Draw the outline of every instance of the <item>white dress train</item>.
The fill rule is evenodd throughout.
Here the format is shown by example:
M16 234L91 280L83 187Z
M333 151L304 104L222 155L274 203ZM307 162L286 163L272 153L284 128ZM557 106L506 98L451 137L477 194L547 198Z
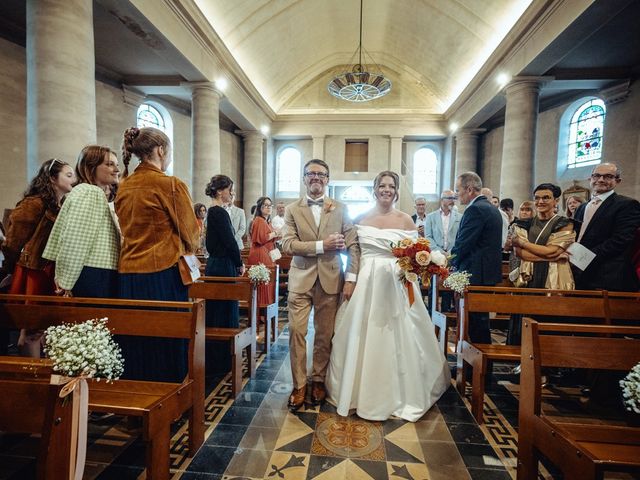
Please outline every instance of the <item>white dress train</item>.
M406 288L399 278L399 268L389 245L404 238L417 238L417 232L357 225L361 251L360 269L355 290L351 300L342 304L337 314L330 363L326 382L330 402L336 405L338 414L346 416L354 410L360 418L381 421L393 416L414 422L420 419L450 386L450 372L447 362L440 350L428 312L423 302L418 284L413 285L415 302L410 307Z

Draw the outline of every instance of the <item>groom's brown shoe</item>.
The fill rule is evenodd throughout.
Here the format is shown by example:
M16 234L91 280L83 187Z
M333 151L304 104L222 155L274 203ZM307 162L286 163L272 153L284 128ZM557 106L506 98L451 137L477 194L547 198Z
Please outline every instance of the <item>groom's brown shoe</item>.
M306 385L298 389L294 388L289 398L288 407L291 412L295 412L301 408L304 403L306 394Z
M312 384L311 400L314 405L318 405L324 403L327 394L326 389L324 382L313 381Z

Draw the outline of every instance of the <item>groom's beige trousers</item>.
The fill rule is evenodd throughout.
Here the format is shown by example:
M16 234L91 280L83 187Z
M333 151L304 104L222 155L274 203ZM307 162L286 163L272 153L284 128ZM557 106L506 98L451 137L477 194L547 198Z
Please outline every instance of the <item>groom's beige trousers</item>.
M289 340L291 365L294 388L301 388L307 384L307 356L306 339L309 317L312 306L314 309L314 327L315 331L313 357L312 380L324 382L330 357L332 336L334 331L335 318L341 294L329 294L324 291L318 278L310 291L302 293L289 292L288 298Z

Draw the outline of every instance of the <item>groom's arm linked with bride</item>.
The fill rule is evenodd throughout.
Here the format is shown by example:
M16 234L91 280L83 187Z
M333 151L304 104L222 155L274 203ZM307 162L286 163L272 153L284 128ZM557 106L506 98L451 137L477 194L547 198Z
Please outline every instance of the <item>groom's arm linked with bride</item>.
M329 360L336 313L342 296L348 299L353 292L358 270L360 251L357 239L357 231L350 218L345 205L328 197L324 197L322 206L314 212L306 197L287 206L285 217L285 234L282 240L283 252L293 256L289 273L288 298L290 349L293 383L293 390L288 407L294 411L300 408L305 401L307 379L306 339L309 317L312 307L315 333L313 354L311 403L323 403L326 396L324 381ZM346 272L342 270L341 252L348 256Z

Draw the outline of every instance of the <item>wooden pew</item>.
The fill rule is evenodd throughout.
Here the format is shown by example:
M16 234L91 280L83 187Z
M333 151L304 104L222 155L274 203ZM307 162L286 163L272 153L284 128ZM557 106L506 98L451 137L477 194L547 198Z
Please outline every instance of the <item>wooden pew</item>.
M605 304L605 291L571 291L557 290L470 286L459 303L460 320L456 382L456 386L461 395L465 395L466 373L468 366L473 367L471 407L472 413L479 424L483 423L483 403L485 388L485 378L492 361L520 362L520 346L513 345L479 344L472 343L468 336L469 314L476 312L498 312L504 314L518 314L534 316L538 315L571 317L580 319L589 317L599 319L605 324L608 320Z
M127 380L120 380L109 383L102 381L89 381L89 407L91 411L138 417L142 418L143 440L147 443L146 452L147 479L169 479L170 426L183 414L187 412L189 420L189 456L194 456L204 441L204 302L170 302L81 298L68 298L44 296L0 295L0 326L6 326L10 328L45 329L49 326L64 323L77 323L94 318L109 318L108 327L114 334L169 338L179 338L188 340L188 376L182 383L169 383Z
M280 271L279 276L280 280L279 285L280 293L285 296L288 294L288 274L293 256L283 254L281 258L276 261L276 263L279 267Z
M279 274L279 267L277 264L273 267L267 267L270 272L270 277L273 281L274 302L270 304L258 305L258 317L263 319L265 330L263 342L263 350L267 355L270 351L271 343L276 341L278 334L278 322L279 310L278 306L279 298L279 285L280 281Z
M243 350L247 351L250 378L254 378L256 369L257 299L256 286L246 277L222 277L204 276L190 286L189 292L190 298L209 300L237 300L241 302L245 302L248 307L248 328L228 328L206 327L206 339L211 340L228 342L232 361L232 394L236 399L242 389L242 354Z
M74 399L72 393L64 400L58 396L64 385L51 384L52 364L49 360L0 356L0 421L0 431L7 433L41 434L41 438L36 465L36 479L41 480L68 480L73 469L72 464L75 460L75 452L72 452L72 436Z
M636 475L640 474L640 428L603 422L582 422L572 419L548 416L541 410L541 368L546 366L630 371L640 360L640 327L551 324L544 324L525 319L522 330L523 334L521 364L518 447L518 480L534 480L538 478L538 463L540 453L561 469L565 480L588 480L602 479L605 471L625 471ZM575 336L580 332L586 332L590 336Z

